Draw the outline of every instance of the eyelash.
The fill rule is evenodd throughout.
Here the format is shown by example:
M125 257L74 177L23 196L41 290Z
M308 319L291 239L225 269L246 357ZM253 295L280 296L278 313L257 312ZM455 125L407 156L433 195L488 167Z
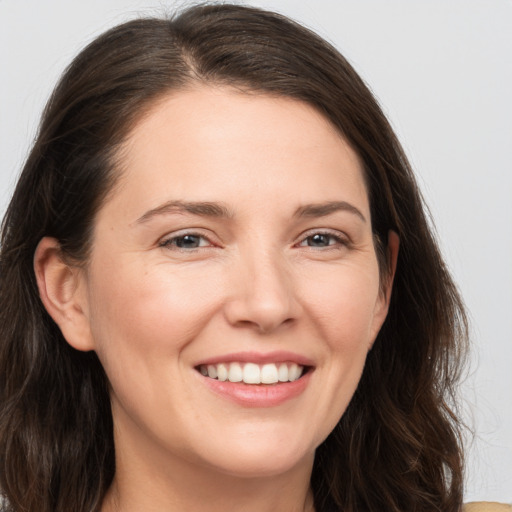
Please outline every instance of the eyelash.
M302 237L300 241L296 246L303 247L307 247L314 250L334 250L349 246L349 241L347 237L336 231L322 230L324 231L315 231L307 233ZM308 245L306 242L316 236L329 237L329 242L334 240L334 243L329 243L323 246L316 246Z
M207 237L198 233L192 232L187 232L182 234L173 236L169 238L163 240L159 243L159 247L170 248L177 250L189 252L201 248L215 246ZM200 238L200 245L191 248L181 247L178 244L178 242L183 240L188 237ZM206 244L201 245L201 241L206 241Z
M315 250L329 250L338 249L349 245L349 240L338 232L333 232L323 230L325 231L317 231L306 233L294 247L306 247ZM159 243L159 247L187 252L194 251L201 248L206 248L216 246L207 237L199 233L193 232L187 232L182 234L172 236L163 240ZM314 246L308 244L308 240L312 240L314 236L328 237L328 241L327 245ZM188 237L199 239L199 245L192 247L187 247L181 246L178 244Z

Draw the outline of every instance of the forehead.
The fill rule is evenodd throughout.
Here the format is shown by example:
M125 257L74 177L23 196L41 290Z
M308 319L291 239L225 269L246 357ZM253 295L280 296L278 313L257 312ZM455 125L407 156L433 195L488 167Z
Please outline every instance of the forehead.
M290 98L240 91L225 87L202 86L168 94L156 102L130 132L121 155L122 183L136 194L147 192L149 201L160 199L190 199L191 194L198 200L218 200L218 194L235 198L243 191L258 192L269 199L294 195L298 203L339 199L339 193L349 189L366 198L366 191L360 159L332 124L312 106Z

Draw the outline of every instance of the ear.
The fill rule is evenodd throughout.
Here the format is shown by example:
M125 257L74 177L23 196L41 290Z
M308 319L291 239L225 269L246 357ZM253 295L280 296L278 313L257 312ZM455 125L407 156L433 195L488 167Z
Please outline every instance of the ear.
M390 230L388 233L388 240L386 249L387 253L387 262L388 260L387 272L385 276L381 276L382 281L378 299L377 298L374 314L374 323L372 333L371 342L372 346L376 337L386 318L389 308L394 278L396 271L400 240L398 234L395 232Z
M388 241L386 251L387 251L388 273L384 278L383 287L383 292L385 296L386 308L386 313L389 305L397 264L400 241L398 234L394 231L390 230L388 233Z
M34 256L34 269L40 296L47 311L59 327L66 341L77 350L84 351L93 350L94 346L89 323L85 276L84 270L77 266L73 266L66 262L62 255L59 242L53 238L45 237L39 243Z

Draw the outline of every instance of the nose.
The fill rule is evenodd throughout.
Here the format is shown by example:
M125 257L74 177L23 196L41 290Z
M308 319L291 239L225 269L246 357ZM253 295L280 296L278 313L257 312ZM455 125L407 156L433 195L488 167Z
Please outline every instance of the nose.
M225 315L229 323L234 326L251 328L262 334L268 334L277 330L282 326L294 323L298 318L301 310L295 289L291 271L278 255L255 253L240 259L238 264L232 267L231 272L229 297L225 305Z

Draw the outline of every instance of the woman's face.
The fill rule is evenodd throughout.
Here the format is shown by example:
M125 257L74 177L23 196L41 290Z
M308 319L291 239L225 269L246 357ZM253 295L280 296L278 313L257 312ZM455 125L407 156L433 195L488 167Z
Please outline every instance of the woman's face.
M142 464L192 464L234 475L257 476L272 475L312 462L314 451L339 421L357 386L368 352L385 317L388 301L379 291L379 271L372 236L368 198L358 157L327 121L310 106L289 99L237 92L226 88L201 87L169 95L135 126L122 153L121 181L97 216L91 261L83 277L84 309L91 335L82 347L95 349L110 380L117 449L126 458Z

